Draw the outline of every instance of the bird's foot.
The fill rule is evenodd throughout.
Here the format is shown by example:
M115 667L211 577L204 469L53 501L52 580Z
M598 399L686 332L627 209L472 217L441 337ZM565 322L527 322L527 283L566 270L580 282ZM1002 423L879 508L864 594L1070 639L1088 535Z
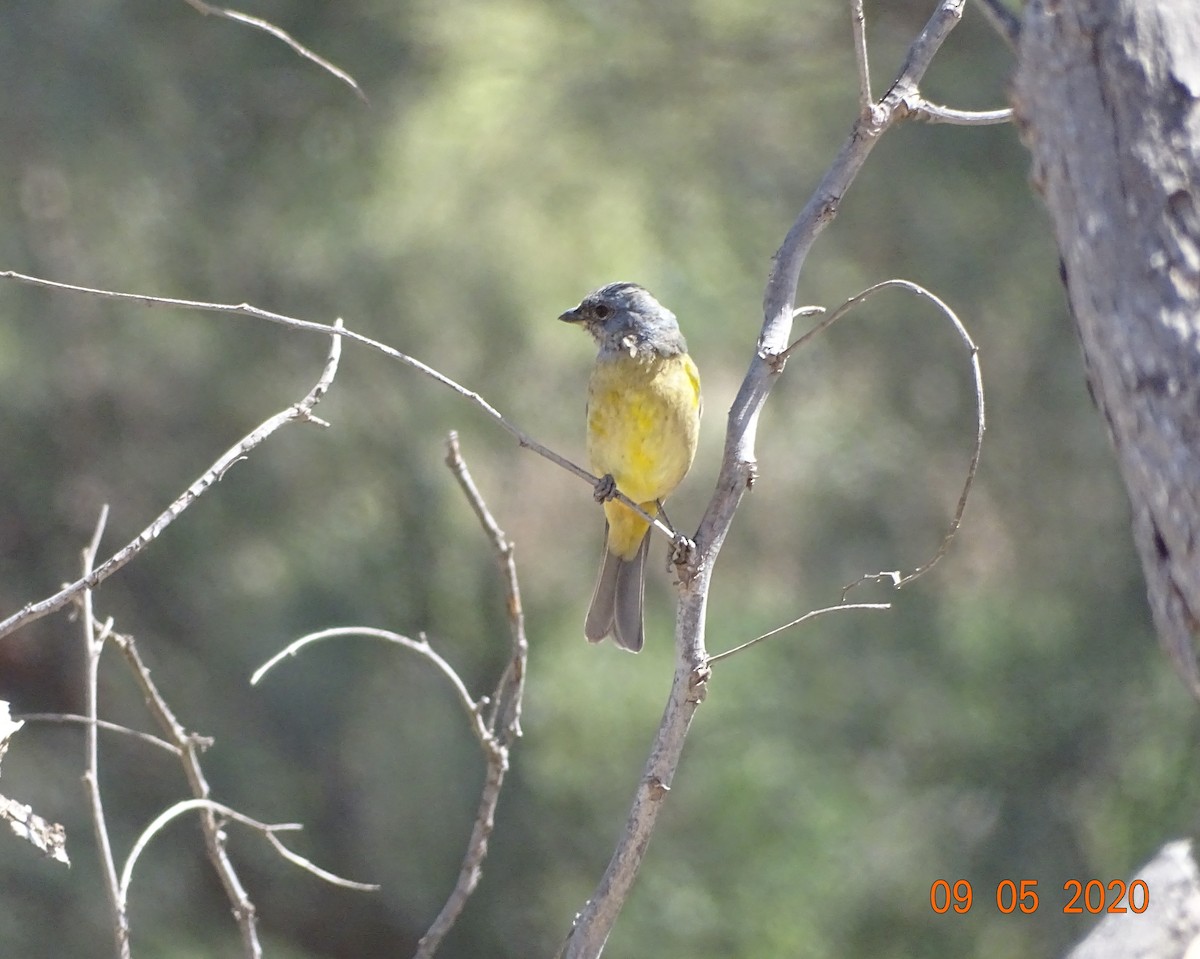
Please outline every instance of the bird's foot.
M615 480L611 473L607 473L596 482L594 490L594 498L596 502L603 503L613 499L618 492Z
M674 537L669 555L669 561L676 569L690 567L694 561L696 550L696 543L679 532Z

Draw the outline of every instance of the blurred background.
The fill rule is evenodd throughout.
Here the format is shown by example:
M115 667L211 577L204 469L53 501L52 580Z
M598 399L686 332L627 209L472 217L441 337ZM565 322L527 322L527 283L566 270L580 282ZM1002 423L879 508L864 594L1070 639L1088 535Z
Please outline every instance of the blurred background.
M161 0L8 0L0 14L0 267L84 285L261 307L322 323L339 317L473 387L538 440L581 462L589 339L554 319L591 289L616 278L641 281L678 314L704 378L702 449L670 515L691 531L713 490L727 410L753 351L770 257L849 130L857 106L847 3L491 0L248 0L241 10L269 19L358 78L370 104L268 35ZM877 280L900 275L932 288L959 312L979 346L988 393L988 441L961 535L938 570L904 590L861 588L854 599L895 602L893 611L825 617L718 665L642 872L606 957L1053 956L1091 927L1091 917L1063 915L1064 881L1125 878L1163 842L1195 828L1197 712L1155 645L1112 454L1088 395L1049 234L1014 128L910 126L886 136L808 261L796 302L832 306ZM248 674L296 635L354 623L428 635L477 695L491 688L508 652L501 586L486 541L442 462L445 434L456 428L481 491L516 546L531 645L525 720L482 882L442 956L551 956L607 863L670 684L672 594L657 543L648 586L648 649L637 658L583 642L582 621L599 556L603 520L587 485L526 451L467 402L408 369L349 345L336 384L318 411L333 428L289 426L251 455L96 596L97 611L134 637L183 723L217 740L204 759L218 799L262 820L306 823L293 845L325 868L384 887L375 895L332 888L280 861L258 837L231 826L231 853L259 910L268 956L298 959L409 955L454 882L483 777L479 752L442 680L413 656L363 639L317 645L251 689ZM103 503L112 506L102 554L126 543L229 446L316 381L327 342L246 318L144 308L0 282L0 617L72 580ZM715 573L707 642L715 653L837 599L843 585L870 571L918 566L936 549L952 513L973 443L974 411L965 348L928 306L889 291L792 358L769 401L759 434L760 480L744 501ZM3 792L68 827L69 871L9 838L0 857L0 955L71 959L108 954L108 923L82 791L82 731L30 722L4 758ZM166 959L237 954L237 932L191 821L179 820L149 847L131 889L134 954ZM0 693L18 713L84 710L80 628L60 613L0 641ZM102 740L102 779L119 860L148 821L187 791L171 757L111 734ZM922 87L931 100L978 109L1003 105L1012 58L971 5ZM867 3L877 94L936 4ZM115 656L101 675L105 716L149 729L139 696ZM1002 879L1039 881L1036 914L1001 915L993 891ZM930 910L936 880L971 880L976 904L966 916Z

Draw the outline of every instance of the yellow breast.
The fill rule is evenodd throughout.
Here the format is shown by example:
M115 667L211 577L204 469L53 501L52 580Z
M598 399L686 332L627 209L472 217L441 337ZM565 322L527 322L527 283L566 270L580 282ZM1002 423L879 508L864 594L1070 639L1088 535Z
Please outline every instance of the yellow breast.
M676 487L690 468L697 446L700 405L700 387L697 367L688 355L670 357L617 355L599 358L588 386L587 451L593 472L598 475L611 474L621 492L640 504L665 499Z

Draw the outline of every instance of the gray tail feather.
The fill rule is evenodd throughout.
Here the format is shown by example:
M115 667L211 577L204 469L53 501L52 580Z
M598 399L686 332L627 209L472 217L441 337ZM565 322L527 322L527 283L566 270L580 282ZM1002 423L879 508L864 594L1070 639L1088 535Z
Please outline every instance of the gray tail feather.
M625 561L607 550L607 529L603 562L585 622L585 636L591 642L598 642L611 634L618 646L633 652L640 651L644 643L643 612L644 580L644 565L650 539L649 535L645 536L634 559Z

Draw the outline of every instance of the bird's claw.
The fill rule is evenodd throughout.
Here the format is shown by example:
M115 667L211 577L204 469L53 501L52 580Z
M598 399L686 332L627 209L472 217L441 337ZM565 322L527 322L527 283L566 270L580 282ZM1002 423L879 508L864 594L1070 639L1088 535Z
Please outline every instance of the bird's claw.
M617 487L614 478L611 473L607 473L596 482L594 490L594 498L596 502L603 503L612 500L617 494Z
M697 548L695 542L682 534L677 533L674 538L669 556L671 565L678 567L686 566L690 564Z

